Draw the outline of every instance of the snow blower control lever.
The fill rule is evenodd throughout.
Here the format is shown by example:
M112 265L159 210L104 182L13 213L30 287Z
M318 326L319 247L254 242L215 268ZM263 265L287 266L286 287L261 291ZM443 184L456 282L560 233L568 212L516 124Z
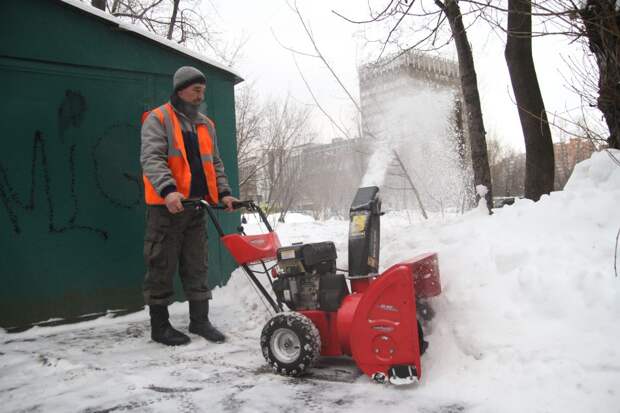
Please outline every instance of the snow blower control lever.
M200 209L205 208L220 237L224 236L225 234L219 222L219 221L212 210L224 210L227 208L222 205L209 205L205 200L185 200L181 202L186 207ZM253 211L258 212L268 231L273 233L273 230L264 213L251 199L246 201L237 201L233 202L233 209L235 210L243 208Z
M378 187L363 187L358 189L350 209L348 276L336 268L337 251L333 242L299 243L282 247L279 239L261 208L252 201L243 201L233 205L258 214L268 233L247 236L239 227L239 233L225 234L212 207L203 201L196 207L205 207L219 234L221 241L236 261L245 271L275 312L262 331L260 341L263 355L275 372L286 375L299 376L307 373L319 356L350 356L362 372L379 383L407 384L418 381L422 373L420 357L428 345L424 338L417 308L418 303L429 309L427 299L441 293L437 253L427 253L395 264L379 274L379 251L381 204ZM275 300L254 273L265 273L274 295ZM276 261L269 272L265 261Z

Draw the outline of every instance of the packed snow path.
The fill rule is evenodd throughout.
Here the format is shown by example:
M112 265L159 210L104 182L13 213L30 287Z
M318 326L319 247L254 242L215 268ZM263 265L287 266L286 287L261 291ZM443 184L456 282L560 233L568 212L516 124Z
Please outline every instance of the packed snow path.
M613 267L620 200L620 168L607 153L599 153L578 165L565 191L553 193L534 203L523 199L489 216L479 209L462 215L439 215L430 220L409 222L406 214L389 213L382 218L382 268L429 250L438 252L443 292L432 301L437 315L426 328L429 351L422 357L423 377L419 385L398 387L379 385L358 374L350 362L329 360L306 378L296 379L277 376L267 368L259 348L259 335L268 313L242 272L236 271L227 287L215 291L212 309L212 321L230 336L228 343L215 345L193 335L191 345L170 349L150 341L146 311L116 318L106 317L78 324L36 328L17 334L0 333L0 411L82 412L147 411L238 412L412 412L429 413L496 412L620 412L620 327L620 279L615 276ZM347 221L316 222L304 216L292 216L292 221L277 228L284 243L335 240L339 253L339 267L346 266ZM187 332L187 303L175 303L171 308L173 325Z
M51 329L64 331L20 338L10 336L3 344L2 369L10 374L2 377L1 397L3 402L0 411L73 411L96 412L127 411L214 412L263 411L282 412L304 406L306 411L321 411L329 405L350 406L354 401L347 398L347 384L329 383L322 380L297 380L274 375L264 362L255 336L237 332L229 332L229 343L220 345L211 344L192 334L193 342L185 347L167 348L149 340L147 322L143 313L115 320L111 323L94 322L92 326L68 330L61 327ZM187 321L185 316L177 315L171 319L179 327ZM229 330L235 326L222 322L223 329ZM180 310L181 305L175 305L175 309ZM350 371L353 366L343 366Z
M189 346L169 348L150 341L146 312L132 315L86 322L81 326L63 326L40 329L39 334L23 333L3 336L0 365L4 373L0 381L1 411L81 412L146 411L169 412L334 412L391 410L396 411L406 407L409 411L455 413L468 410L463 401L444 395L440 397L415 396L415 387L396 388L372 383L358 372L351 360L335 359L322 361L309 377L298 379L275 375L265 363L258 344L256 329L248 332L236 331L233 319L218 324L230 335L227 344L211 344L193 334ZM186 332L187 316L184 304L174 304L171 322Z

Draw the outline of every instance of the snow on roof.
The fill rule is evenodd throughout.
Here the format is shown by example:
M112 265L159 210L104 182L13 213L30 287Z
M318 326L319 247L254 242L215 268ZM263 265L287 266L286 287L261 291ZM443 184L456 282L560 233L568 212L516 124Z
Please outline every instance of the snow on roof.
M121 29L135 33L143 37L147 38L164 46L196 59L234 75L236 78L234 83L240 83L243 79L239 73L235 69L218 62L180 45L175 42L153 33L151 33L133 24L125 22L105 12L79 0L59 0L62 2L115 24Z

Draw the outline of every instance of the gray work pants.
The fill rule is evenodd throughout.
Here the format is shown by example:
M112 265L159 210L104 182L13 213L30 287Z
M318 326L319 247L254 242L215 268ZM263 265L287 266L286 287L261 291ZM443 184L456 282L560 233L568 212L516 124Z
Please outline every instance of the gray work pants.
M207 237L204 219L204 209L197 210L193 208L186 208L183 212L176 214L170 213L165 206L146 206L146 226L144 244L144 255L146 271L143 287L144 300L147 305L167 305L172 302L174 293L173 286L173 278L178 269L185 295L188 300L195 301L200 301L211 298L211 293L207 284Z

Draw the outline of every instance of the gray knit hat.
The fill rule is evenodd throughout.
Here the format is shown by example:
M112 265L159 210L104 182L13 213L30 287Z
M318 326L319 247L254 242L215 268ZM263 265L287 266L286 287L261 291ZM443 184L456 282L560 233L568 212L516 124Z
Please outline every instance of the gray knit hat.
M173 77L173 92L176 92L194 84L206 84L206 79L203 73L199 70L193 67L189 66L183 66L176 71Z

